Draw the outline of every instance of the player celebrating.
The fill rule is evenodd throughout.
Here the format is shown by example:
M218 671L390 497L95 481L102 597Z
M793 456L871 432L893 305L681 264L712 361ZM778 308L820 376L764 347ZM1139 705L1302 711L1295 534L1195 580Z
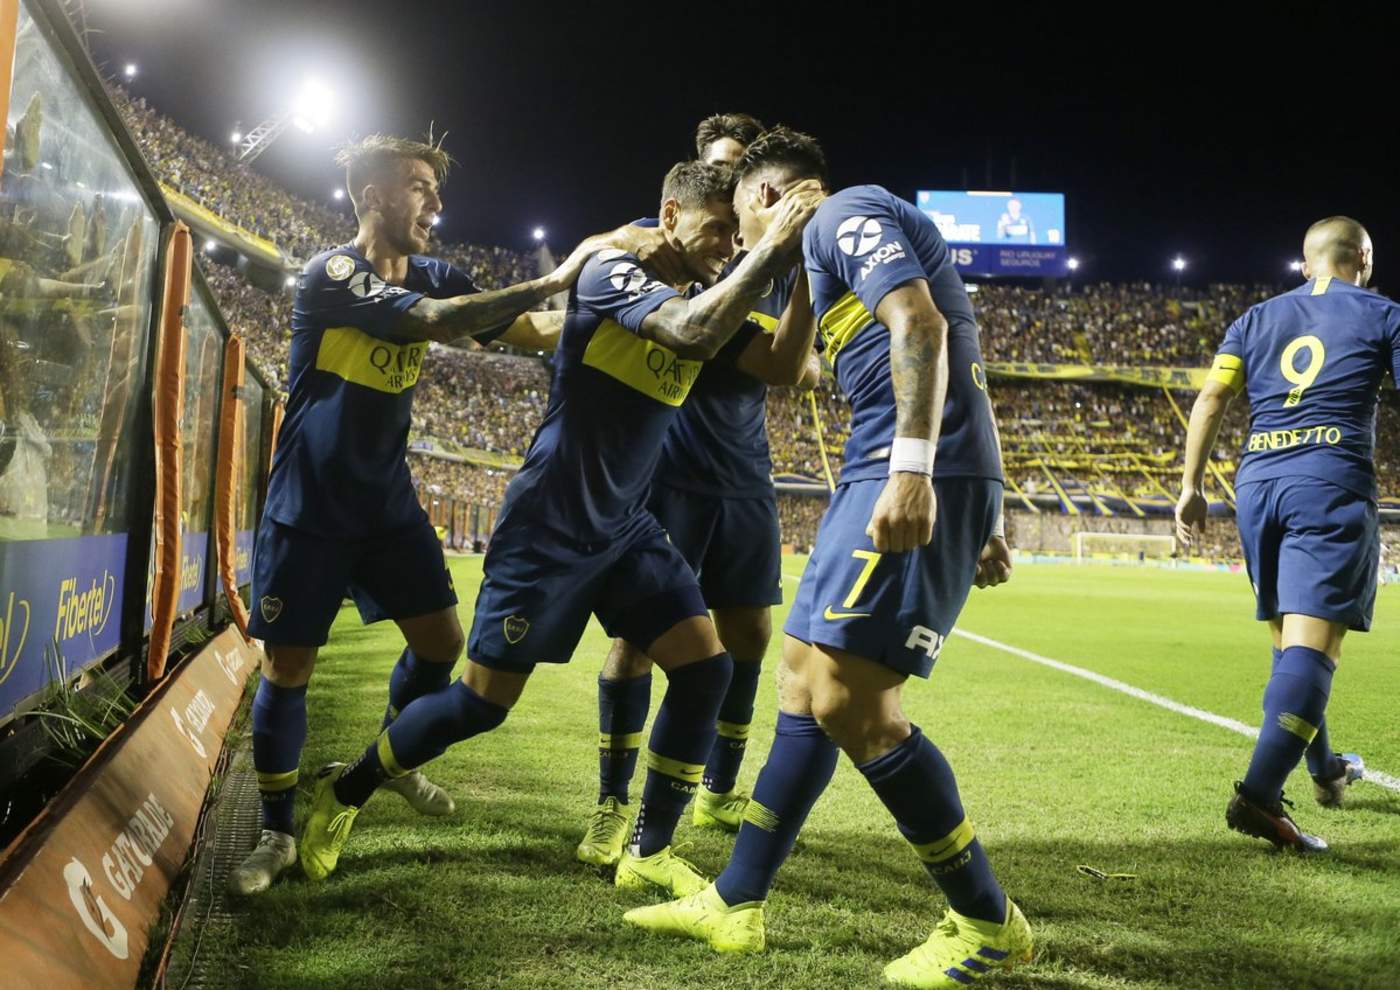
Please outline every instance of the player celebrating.
M1032 219L1023 213L1023 205L1020 200L1013 197L1008 200L1005 211L998 218L996 234L998 240L1009 240L1013 242L1033 244L1037 243L1036 233Z
M746 748L761 665L771 634L770 606L781 602L780 535L765 420L767 387L773 385L815 386L821 370L812 349L815 329L805 277L799 269L776 280L757 302L746 324L703 369L668 433L647 506L697 575L722 644L734 661L733 676L720 711L715 744L707 762L693 811L693 823L737 832L747 797L735 786ZM631 823L625 810L650 702L652 661L622 638L616 640L598 680L600 727L600 783L598 801L576 853L579 860L596 865L614 865L621 857ZM720 114L704 119L695 131L698 160L730 165L763 127L746 114Z
M642 928L704 939L720 951L759 951L764 945L764 899L803 822L835 771L838 745L856 763L949 900L949 912L926 942L885 969L887 980L906 987L957 987L1031 956L1031 932L1019 909L1002 893L962 807L952 770L937 748L900 711L900 692L909 674L927 677L973 583L995 584L1009 577L1009 552L1000 536L1001 462L972 309L937 228L922 212L878 186L856 186L834 194L821 206L804 236L804 259L826 352L853 410L841 481L826 514L788 621L779 681L780 712L776 739L754 789L730 863L714 884L679 901L628 912L625 920ZM736 206L745 243L763 232L767 206L795 181L825 178L825 158L814 138L778 127L753 142L739 163Z
M1269 623L1273 644L1273 670L1263 698L1264 719L1249 767L1225 813L1230 828L1303 853L1325 851L1326 842L1299 829L1283 806L1283 783L1305 753L1319 804L1340 804L1345 787L1364 773L1360 757L1331 751L1324 715L1345 632L1369 630L1375 599L1379 541L1373 449L1378 387L1387 368L1400 379L1400 305L1365 288L1372 274L1372 243L1364 227L1349 217L1330 217L1311 226L1304 239L1304 285L1252 307L1229 327L1189 421L1181 496L1176 509L1178 536L1189 543L1193 528L1205 522L1208 507L1203 488L1206 465L1230 401L1247 390L1251 429L1236 476L1238 528L1257 604L1256 617Z
M588 262L570 298L546 415L508 491L486 560L462 679L407 706L353 766L321 775L301 846L302 867L313 880L333 872L358 810L380 784L410 772L457 742L499 726L521 694L536 662L567 662L593 612L608 632L631 642L667 671L668 685L650 740L647 781L629 849L617 867L618 886L654 885L678 895L705 885L693 868L671 852L671 835L698 782L715 737L715 721L730 679L732 661L718 640L693 573L643 504L666 432L701 368L733 336L771 280L792 264L802 230L820 198L816 189L798 188L774 209L768 234L722 283L689 298L652 277L633 254L604 250ZM678 250L694 282L715 284L731 254L735 227L730 169L688 161L672 168L663 185L660 231Z
M266 508L255 545L251 634L266 643L265 663L252 710L254 759L262 800L264 826L258 845L231 877L232 889L247 894L263 890L297 857L291 824L300 756L306 734L306 693L314 662L348 587L365 622L394 619L407 644L391 674L386 724L413 698L446 685L464 639L455 613L456 598L437 537L415 495L405 457L412 396L430 340L497 339L531 348L552 346L559 317L524 311L571 285L589 252L607 241L587 241L551 275L495 292L479 292L466 273L422 254L441 204L438 191L452 161L438 144L374 135L342 150L338 157L360 225L355 241L320 254L305 265L294 300L288 405L269 479ZM442 815L453 811L452 798L418 773L396 779L390 786L423 814ZM650 234L622 231L617 240L636 242Z

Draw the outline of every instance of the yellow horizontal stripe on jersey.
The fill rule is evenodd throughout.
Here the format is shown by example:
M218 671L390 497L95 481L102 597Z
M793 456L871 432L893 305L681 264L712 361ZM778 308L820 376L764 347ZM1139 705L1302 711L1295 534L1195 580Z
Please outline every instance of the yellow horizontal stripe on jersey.
M1215 358L1207 378L1225 385L1238 394L1243 388L1245 384L1245 372L1242 359L1233 355L1219 354Z
M702 367L702 362L680 358L668 348L637 336L611 320L604 320L595 331L583 355L582 363L604 373L635 390L655 400L671 406L681 406Z
M690 764L660 755L648 749L647 756L647 764L649 769L689 784L700 784L704 769L704 764Z
M1326 293L1332 280L1333 276L1319 276L1315 282L1311 292L1312 296L1322 295Z
M771 334L776 331L779 322L778 318L771 316L768 314L756 311L751 311L748 316L748 319L762 327L764 331Z
M601 733L599 747L605 750L615 750L636 749L640 748L643 732L634 732L636 733L619 734Z
M924 844L911 843L922 861L926 863L937 863L952 857L963 851L974 839L974 830L966 816L957 827L943 838Z
M399 343L382 340L353 327L338 327L324 330L317 353L315 367L350 382L391 394L398 394L414 386L419 376L423 359L427 352L427 343L418 341Z
M841 350L855 335L875 321L874 317L854 293L848 291L823 314L818 324L825 344L825 357L834 364Z

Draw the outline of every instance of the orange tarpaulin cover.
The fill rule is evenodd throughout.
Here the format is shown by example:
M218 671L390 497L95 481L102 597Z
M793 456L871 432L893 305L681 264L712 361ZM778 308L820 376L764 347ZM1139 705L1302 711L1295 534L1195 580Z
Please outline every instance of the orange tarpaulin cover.
M241 464L249 452L244 450L244 421L242 391L245 380L244 347L241 337L232 334L226 344L220 415L219 444L216 474L216 540L220 577L227 601L238 629L247 641L248 611L238 592L236 548L236 521L238 506L238 481L242 475Z
M163 676L170 647L171 632L178 601L181 555L181 472L182 444L180 421L184 403L185 334L183 319L189 301L192 259L192 238L188 227L177 221L171 230L167 249L154 390L154 434L156 489L152 590L152 623L147 660L147 679L153 683Z

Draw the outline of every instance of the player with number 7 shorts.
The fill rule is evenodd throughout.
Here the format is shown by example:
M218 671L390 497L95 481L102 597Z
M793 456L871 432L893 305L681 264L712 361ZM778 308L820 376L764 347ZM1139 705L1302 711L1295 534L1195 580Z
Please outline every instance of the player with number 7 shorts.
M1283 783L1304 756L1320 805L1340 805L1346 786L1365 772L1359 755L1332 752L1325 712L1345 632L1370 629L1379 560L1378 512L1373 454L1378 392L1385 371L1400 376L1400 305L1366 288L1372 273L1373 250L1369 235L1357 221L1337 215L1315 223L1304 236L1304 285L1252 307L1229 327L1193 410L1188 431L1182 494L1176 510L1178 536L1188 543L1208 514L1203 474L1228 405L1237 394L1247 393L1251 423L1236 477L1236 517L1250 580L1256 596L1256 619L1270 623L1273 670L1263 698L1264 720L1248 769L1225 810L1229 828L1303 854L1326 851L1326 841L1302 831L1284 808Z
M807 815L832 778L840 749L857 765L951 906L928 940L885 968L886 981L901 987L959 987L1031 957L1032 934L1021 912L1001 890L962 807L952 769L934 744L901 713L900 694L909 675L927 678L973 584L999 583L1010 575L1009 553L999 531L1003 479L998 439L987 391L974 313L944 241L929 217L880 186L847 187L825 199L804 234L803 252L814 312L839 384L853 408L841 477L789 615L779 677L779 715L776 739L753 791L729 864L713 884L681 900L628 912L625 920L644 929L701 939L720 951L760 951L765 945L763 902ZM814 138L779 126L753 141L738 162L735 204L744 242L762 235L763 211L794 183L815 178L826 184L825 157Z

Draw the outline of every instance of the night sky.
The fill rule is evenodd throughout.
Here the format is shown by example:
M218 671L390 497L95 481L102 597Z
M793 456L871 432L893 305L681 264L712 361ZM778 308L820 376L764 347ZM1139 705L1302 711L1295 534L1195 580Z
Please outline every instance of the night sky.
M326 200L338 180L329 149L347 136L379 130L419 136L433 120L460 164L445 189L444 237L527 248L530 228L543 224L555 249L655 210L661 178L671 163L690 154L694 123L715 110L741 110L808 130L824 142L837 185L875 181L910 199L919 188L984 188L1067 193L1067 244L1083 262L1082 279L1170 279L1169 259L1178 252L1189 260L1188 280L1286 282L1308 223L1337 212L1365 222L1377 245L1376 284L1400 287L1400 211L1395 164L1383 150L1394 128L1394 67L1382 27L1306 11L1246 21L1159 5L1118 5L1118 19L1075 14L1064 4L1018 11L1007 5L973 4L954 22L945 4L850 3L851 19L803 13L800 5L367 2L356 0L87 0L95 54L112 76L129 60L141 67L132 89L190 130L224 143L236 119L246 129L277 110L309 72L332 82L340 98L338 118L324 134L288 133L256 166L303 195Z

